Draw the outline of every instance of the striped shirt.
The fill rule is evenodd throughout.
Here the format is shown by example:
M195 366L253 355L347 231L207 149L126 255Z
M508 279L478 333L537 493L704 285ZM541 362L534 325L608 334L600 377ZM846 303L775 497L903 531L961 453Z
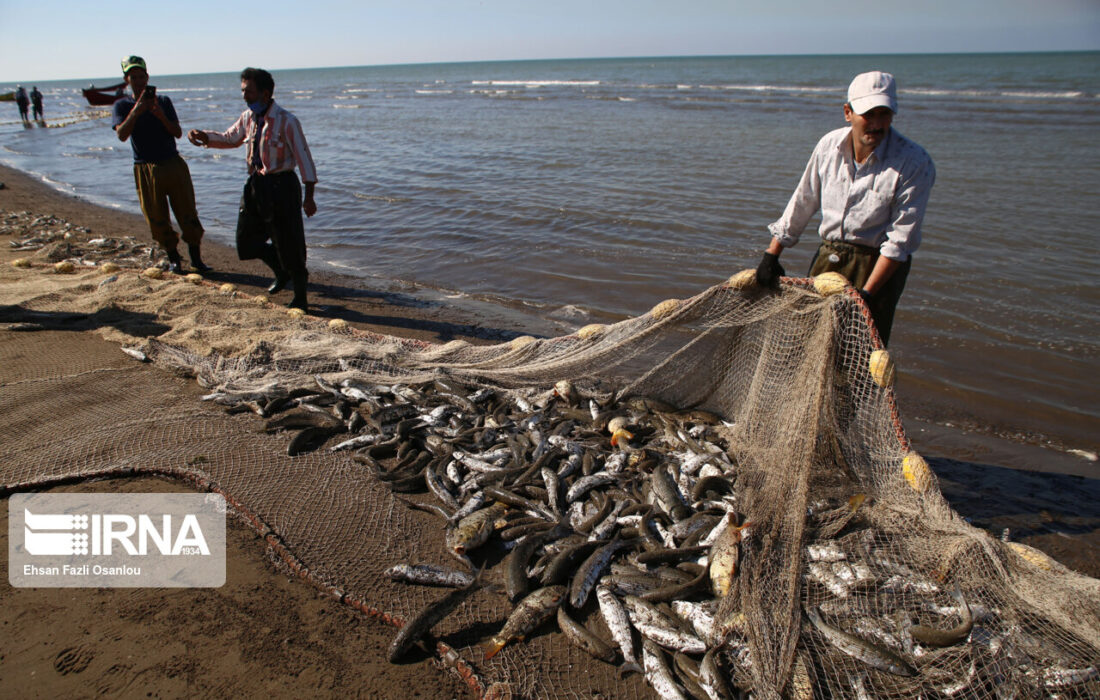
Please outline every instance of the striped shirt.
M299 121L293 114L272 102L264 116L264 124L260 140L260 157L261 167L257 170L253 165L253 145L257 124L250 109L245 110L235 123L225 132L206 131L209 148L236 148L247 141L248 145L246 157L250 173L269 174L290 171L297 165L302 181L306 183L317 183L317 175L311 154Z
M769 231L785 248L795 245L808 222L820 208L821 214L820 235L822 239L878 248L884 257L903 262L920 246L921 226L935 177L935 166L925 150L893 129L865 162L857 167L853 157L849 127L843 127L825 135L816 146L802 177L781 218L769 226Z

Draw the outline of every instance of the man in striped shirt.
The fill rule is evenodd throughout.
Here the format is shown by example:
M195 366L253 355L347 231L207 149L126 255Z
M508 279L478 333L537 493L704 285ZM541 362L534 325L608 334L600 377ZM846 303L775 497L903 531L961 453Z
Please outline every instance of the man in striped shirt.
M293 283L294 295L288 307L307 310L307 287L306 250L302 212L309 218L318 210L313 198L317 177L311 154L299 120L273 101L274 79L263 69L247 68L241 73L241 91L248 108L226 132L191 130L187 136L193 145L216 148L235 148L246 142L249 177L242 196L236 233L237 250L240 260L261 259L273 270L275 277L267 292L274 294ZM304 201L298 178L294 171L297 166L305 187Z

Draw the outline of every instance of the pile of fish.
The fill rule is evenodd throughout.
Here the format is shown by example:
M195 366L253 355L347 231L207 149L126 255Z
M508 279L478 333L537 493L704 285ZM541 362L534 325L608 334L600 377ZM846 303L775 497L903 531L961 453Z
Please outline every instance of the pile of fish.
M139 242L132 236L91 238L91 231L88 227L78 226L54 215L40 215L25 211L3 213L0 219L0 235L12 236L8 243L11 250L20 252L46 250L41 259L51 262L68 260L78 266L91 267L110 261L123 266L142 267L162 257L163 253L158 246Z
M287 453L294 455L316 449L345 450L408 505L438 515L446 553L458 568L399 562L386 572L394 581L455 588L408 620L394 640L388 656L394 663L471 594L489 585L501 589L515 607L502 628L485 643L485 659L532 634L552 617L568 640L599 660L619 665L619 673L640 672L661 697L729 698L752 691L752 660L745 617L725 601L735 595L739 570L752 565L754 524L739 512L738 465L723 435L728 424L707 411L681 411L653 399L595 390L581 392L565 380L546 392L474 388L446 378L415 385L373 385L350 380L330 382L317 375L315 385L289 391L275 384L256 391L216 391L203 398L264 417L267 432L292 431ZM998 623L999 612L892 559L859 517L866 498L859 493L847 500L813 502L807 514L812 544L804 548L804 601L821 601L804 608L803 638L862 669L847 679L858 695L874 672L874 687L914 676L944 697L979 695L1003 681L1044 693L1096 683L1096 666L1066 667L1057 651L1016 626ZM788 686L792 696L813 697L815 661L800 650ZM942 650L963 645L975 648L958 673L935 675ZM509 550L498 571L485 571L474 563L492 546ZM892 619L874 619L857 600L899 605Z

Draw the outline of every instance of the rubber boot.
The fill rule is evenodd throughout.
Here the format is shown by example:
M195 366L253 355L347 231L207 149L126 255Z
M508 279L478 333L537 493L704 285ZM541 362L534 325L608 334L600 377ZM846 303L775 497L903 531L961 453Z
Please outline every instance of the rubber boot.
M307 296L307 286L308 274L304 270L303 272L297 272L292 275L293 281L294 295L292 300L287 305L288 308L298 308L304 311L308 311Z
M200 273L208 272L214 269L202 261L200 245L196 244L189 244L188 247L191 264L191 267Z
M173 250L166 251L169 262L169 270L174 274L180 275L184 274L182 267L182 259L179 253L176 249L171 249Z
M272 269L275 276L273 282L266 291L270 294L274 294L284 289L290 281L290 275L282 267L279 261L277 253L273 246L268 245L260 257L260 259Z

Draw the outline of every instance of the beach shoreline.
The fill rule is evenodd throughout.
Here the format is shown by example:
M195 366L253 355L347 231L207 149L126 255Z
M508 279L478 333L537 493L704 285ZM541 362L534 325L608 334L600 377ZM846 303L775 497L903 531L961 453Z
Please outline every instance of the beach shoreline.
M506 304L402 281L355 276L315 262L310 264L310 314L324 319L341 318L353 327L382 334L440 343L460 339L477 344L505 342L522 335L545 337L573 332L578 319L559 317L552 309L525 309L522 304ZM973 406L942 395L936 386L907 375L901 360L896 390L906 432L918 451L944 458L1032 471L1100 478L1099 443L1081 444L1038 434L1017 424L1006 414L1011 408ZM147 225L141 215L95 204L59 190L22 171L0 163L0 182L10 182L0 203L8 211L31 210L38 214L48 213L92 231L92 236L132 236L139 241L152 244ZM231 282L250 294L265 294L272 272L259 260L239 261L233 247L207 237L203 243L204 258L215 270L206 277L215 282ZM285 291L272 302L289 302L291 292Z
M5 644L0 660L0 678L20 695L67 695L94 688L105 693L157 690L159 696L293 694L452 697L465 692L460 681L428 659L396 666L385 663L385 648L394 631L380 622L367 620L275 567L264 542L255 532L235 522L230 526L229 585L216 591L165 592L158 590L15 589L5 582L1 588L5 629L15 631L35 625L38 632ZM1040 447L951 431L941 425L905 420L910 440L930 461L953 508L977 526L1039 548L1072 569L1094 577L1100 576L1100 480L1086 477L1093 462ZM322 318L341 318L361 330L434 342L462 339L472 343L502 342L523 334L524 329L488 312L477 314L424 300L398 284L372 290L361 280L323 271L311 277L311 310ZM0 165L0 213L23 211L55 216L88 229L88 236L131 237L146 243L150 235L142 217L97 206L55 190L18 171ZM83 353L107 353L109 343L93 331L48 330L32 333L0 332L0 385L19 381L17 355L28 353L26 342L57 349L56 363ZM231 248L211 242L204 245L204 259L215 268L211 281L232 283L247 294L262 294L270 282L269 271L259 261L239 261ZM146 478L87 482L63 487L91 491L169 491L183 488L172 482ZM201 390L195 383L150 366L141 372L151 391L182 392L197 401ZM43 398L42 416L64 415L67 397ZM206 625L188 624L198 610L213 610ZM5 243L0 263L6 265L16 256ZM271 301L286 303L291 295L285 292ZM229 617L233 624L223 629L216 621Z

